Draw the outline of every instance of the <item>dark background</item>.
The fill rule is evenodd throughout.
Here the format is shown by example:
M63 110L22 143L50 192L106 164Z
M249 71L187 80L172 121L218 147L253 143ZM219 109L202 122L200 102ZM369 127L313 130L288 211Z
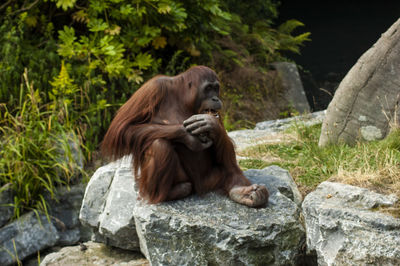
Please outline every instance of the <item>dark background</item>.
M391 25L400 18L400 0L364 1L349 0L345 1L302 1L282 0L279 10L280 14L278 23L291 19L297 19L304 23L305 27L300 28L297 33L307 31L311 32L311 42L307 42L301 50L301 55L286 55L295 62L300 66L303 84L311 106L314 111L325 109L329 103L339 83L364 52L368 50Z

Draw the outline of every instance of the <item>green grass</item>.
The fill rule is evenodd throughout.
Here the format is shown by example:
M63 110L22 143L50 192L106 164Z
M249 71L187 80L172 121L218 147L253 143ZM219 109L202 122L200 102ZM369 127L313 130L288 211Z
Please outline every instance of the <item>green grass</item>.
M26 82L26 89L21 88L21 94L18 107L14 110L9 110L5 104L0 104L0 188L6 184L10 184L14 193L14 212L16 218L25 211L33 209L47 214L46 194L54 198L57 186L70 184L72 179L85 174L82 167L78 165L70 145L71 141L76 142L78 138L74 128L74 122L69 120L68 112L62 107L63 103L43 104L38 91L34 91L30 83Z
M322 148L318 146L318 142L321 129L321 125L308 127L296 125L288 132L294 136L290 141L283 143L253 146L237 154L251 159L240 160L239 163L243 169L256 168L260 169L273 164L289 170L291 174L299 185L304 194L312 190L320 183L328 179L369 188L382 193L394 193L400 196L400 130L396 129L391 132L387 138L381 141L368 142L360 142L353 146L345 145L333 145Z

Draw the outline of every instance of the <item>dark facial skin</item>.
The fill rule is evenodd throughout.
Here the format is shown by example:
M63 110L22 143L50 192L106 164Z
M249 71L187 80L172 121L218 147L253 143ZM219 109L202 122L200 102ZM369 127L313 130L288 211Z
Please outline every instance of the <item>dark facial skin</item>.
M219 94L220 88L219 82L216 80L214 81L205 81L200 87L198 91L198 93L195 111L197 112L195 113L201 114L208 110L212 110L216 112L220 110L222 107L222 103L219 98Z
M213 129L217 128L217 125L219 117L218 112L222 107L222 103L219 97L219 88L220 86L218 80L208 81L203 82L198 90L197 103L196 101L195 109L197 114L192 116L188 119L183 122L184 126L189 133L197 137L207 147L211 146L215 138L216 131Z

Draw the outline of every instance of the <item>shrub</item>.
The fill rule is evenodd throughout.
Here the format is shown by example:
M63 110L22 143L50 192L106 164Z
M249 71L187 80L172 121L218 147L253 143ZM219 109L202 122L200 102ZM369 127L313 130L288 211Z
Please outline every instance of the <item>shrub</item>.
M10 112L5 104L0 105L0 186L10 183L15 193L14 204L16 217L24 210L32 208L46 212L47 208L44 195L48 193L53 197L55 188L60 185L69 185L74 177L85 175L79 156L79 151L75 150L71 143L80 143L74 128L74 121L70 121L65 102L53 102L53 105L43 103L39 90L34 90L27 78L27 71L24 75L25 87L21 86L19 104L15 111Z
M44 209L43 191L53 192L55 186L69 183L76 170L67 143L70 138L79 138L87 147L85 155L90 160L91 152L96 149L116 109L149 77L159 73L174 75L185 70L193 64L205 64L215 68L221 75L223 83L227 83L235 73L251 73L245 77L248 81L261 80L255 83L232 82L227 91L226 99L238 99L243 94L256 94L265 97L271 96L270 90L262 87L268 83L263 79L253 79L254 75L264 74L269 61L283 58L280 52L288 50L296 53L309 34L292 36L292 30L301 24L293 20L276 29L271 25L277 14L277 1L256 1L254 5L243 1L225 0L91 0L87 1L65 0L32 1L14 0L0 4L0 146L0 184L12 183L17 194L15 202L17 212L23 208L39 207ZM226 120L234 128L248 122L233 124L228 115ZM61 157L58 148L65 151L66 160L57 160ZM22 75L25 68L29 69L30 84L26 74ZM25 86L21 88L21 75Z

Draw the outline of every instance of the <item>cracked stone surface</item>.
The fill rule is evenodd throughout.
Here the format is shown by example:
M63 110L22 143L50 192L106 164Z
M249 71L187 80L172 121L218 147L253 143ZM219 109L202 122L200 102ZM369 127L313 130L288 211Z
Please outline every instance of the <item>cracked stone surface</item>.
M91 266L96 265L141 266L147 266L151 264L138 252L129 251L111 247L109 247L102 243L97 243L89 241L81 244L82 245L64 247L49 254L45 257L40 264L40 266L63 266L68 265ZM33 261L31 265L37 265L37 261Z
M33 212L22 215L18 220L3 227L0 231L0 265L12 265L17 263L17 258L21 260L32 254L51 246L55 245L59 239L59 235L55 226L49 221L45 215L41 214L37 215Z
M136 233L134 215L133 211L137 196L134 191L134 180L131 167L131 157L127 156L122 159L99 168L91 178L86 188L85 196L83 200L79 217L80 221L85 225L93 228L95 233L94 240L105 243L112 246L124 249L135 250L139 250L139 241Z
M291 176L286 170L273 166L260 170L249 170L244 173L254 183L267 184L271 195L268 205L261 208L251 208L234 202L227 197L214 192L201 196L194 195L180 200L149 205L137 199L137 190L131 168L130 158L126 158L99 168L92 177L87 187L80 214L81 221L92 228L96 234L97 240L112 246L130 250L140 250L153 265L294 265L301 257L301 252L305 239L304 229L300 221L300 208L301 196Z
M380 207L392 207L398 200L396 196L379 194L366 189L344 184L329 182L323 182L312 192L306 196L302 204L307 236L307 248L309 252L316 252L318 259L318 265L400 265L400 220L382 212L376 211Z
M282 119L273 120L265 121L257 123L255 128L251 129L239 130L228 132L229 137L234 141L236 147L236 151L242 150L252 146L263 144L283 142L285 141L285 135L281 133L288 129L295 124L303 125L307 126L311 126L322 123L325 117L326 110L322 110L324 111L320 111L293 117Z
M399 122L398 112L400 96L400 19L394 23L368 51L363 54L341 82L331 102L328 107L326 117L322 126L322 130L319 142L320 146L342 142L350 144L355 143L358 139L371 140L381 139L387 135L390 129L390 123Z

